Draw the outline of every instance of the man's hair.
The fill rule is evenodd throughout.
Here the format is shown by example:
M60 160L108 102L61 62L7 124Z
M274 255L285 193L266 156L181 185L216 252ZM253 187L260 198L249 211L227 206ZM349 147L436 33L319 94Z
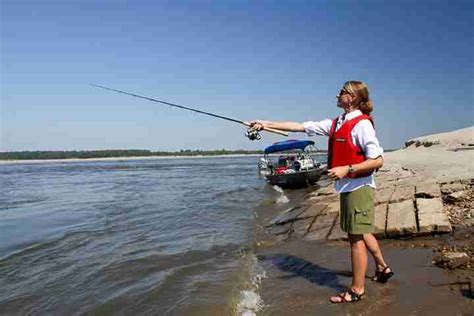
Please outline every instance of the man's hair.
M364 82L360 81L348 81L344 83L343 89L347 91L355 97L355 107L359 109L363 113L369 116L373 109L373 105L371 100L370 100L368 87Z

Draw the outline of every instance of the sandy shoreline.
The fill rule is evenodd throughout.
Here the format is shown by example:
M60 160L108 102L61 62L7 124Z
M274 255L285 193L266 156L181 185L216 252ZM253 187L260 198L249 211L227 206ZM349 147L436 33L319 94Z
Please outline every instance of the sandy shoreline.
M446 133L430 135L417 138L407 141L408 147L403 149L388 153L385 156L384 168L397 164L407 169L412 169L424 177L441 182L446 181L451 181L459 179L474 179L474 127L466 128Z

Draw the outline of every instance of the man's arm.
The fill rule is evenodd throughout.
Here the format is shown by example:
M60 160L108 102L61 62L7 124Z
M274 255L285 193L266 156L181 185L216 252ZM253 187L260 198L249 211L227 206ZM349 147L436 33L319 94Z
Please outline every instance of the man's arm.
M374 159L368 159L358 164L352 165L354 175L355 174L369 172L380 168L383 164L383 158L384 157L380 156ZM336 180L341 179L345 177L349 174L349 166L342 166L336 167L328 170L328 175L331 179Z
M372 160L371 158L370 158L358 164L352 165L353 171L354 174L370 172L377 169L381 168L383 165L383 158L384 157L380 156Z
M275 122L271 121L255 120L257 121L253 121L249 122L250 126L256 128L257 130L261 130L264 126L265 127L276 129L283 131L296 132L305 132L305 128L304 128L303 124L295 122Z

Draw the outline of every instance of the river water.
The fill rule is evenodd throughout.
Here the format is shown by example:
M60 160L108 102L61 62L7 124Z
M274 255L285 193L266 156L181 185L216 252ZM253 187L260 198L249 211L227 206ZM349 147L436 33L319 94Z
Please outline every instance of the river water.
M258 310L259 299L255 283L265 274L250 250L253 236L252 225L256 208L263 203L276 203L282 195L258 176L257 167L258 157L226 157L222 158L194 158L88 162L66 162L0 165L0 314L67 314L71 313L116 314L225 314Z

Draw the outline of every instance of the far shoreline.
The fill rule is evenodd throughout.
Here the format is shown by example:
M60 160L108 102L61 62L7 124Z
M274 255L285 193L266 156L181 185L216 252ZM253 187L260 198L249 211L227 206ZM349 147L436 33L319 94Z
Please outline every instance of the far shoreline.
M139 156L117 157L83 158L77 158L55 159L34 159L0 160L0 165L5 164L38 163L70 162L90 162L113 161L122 161L145 160L175 159L206 158L213 158L236 157L244 157L261 156L258 154L231 154L229 155L201 155L177 156Z
M199 159L212 158L224 158L247 157L262 157L264 154L229 154L227 155L193 155L185 156L187 155L167 156L140 156L118 157L85 158L78 158L56 159L40 159L4 160L0 160L0 165L19 164L28 164L49 163L53 163L57 162L61 163L68 162L96 162L119 161L148 160L176 159L190 159L195 158ZM326 153L315 153L315 155L326 155Z

